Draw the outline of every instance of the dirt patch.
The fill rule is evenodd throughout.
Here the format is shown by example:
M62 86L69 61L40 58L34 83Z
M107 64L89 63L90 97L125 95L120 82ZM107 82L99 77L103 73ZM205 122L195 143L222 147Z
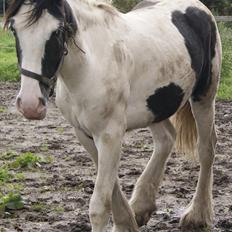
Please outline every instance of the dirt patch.
M88 206L90 197L93 191L95 174L95 170L91 158L75 138L74 131L63 118L54 104L50 103L47 118L43 121L34 122L28 121L16 112L14 105L14 101L18 88L17 84L6 84L0 83L0 104L1 108L0 117L0 153L11 150L19 154L28 151L38 154L45 157L49 156L53 157L52 162L44 165L38 169L24 173L26 177L22 194L26 204L24 210L13 212L7 217L0 219L0 231L26 231L57 232L61 231L74 232L80 231L84 232L91 231L88 215ZM153 215L148 225L141 228L141 232L150 231L179 231L178 224L180 214L190 201L195 190L199 168L198 164L189 161L173 153L168 162L163 183L159 191L157 202L158 210ZM232 151L232 102L225 102L219 101L217 105L216 121L218 134L218 141L214 171L214 188L213 192L215 205L215 218L213 231L217 232L222 231L227 232L232 231L232 161L231 157ZM141 129L127 134L124 142L120 170L119 174L123 191L130 196L137 178L142 172L153 150L151 135L147 129Z

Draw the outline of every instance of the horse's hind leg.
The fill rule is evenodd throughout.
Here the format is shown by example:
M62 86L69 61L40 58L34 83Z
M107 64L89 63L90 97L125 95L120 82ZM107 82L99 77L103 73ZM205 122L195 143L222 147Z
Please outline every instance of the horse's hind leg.
M199 175L198 182L195 194L189 206L185 212L181 220L182 227L195 228L199 231L199 227L211 226L213 218L212 197L213 170L213 166L215 153L216 140L215 121L215 102L216 94L220 77L221 59L221 50L220 39L218 35L218 41L216 47L216 53L215 57L212 62L212 68L211 72L212 76L211 82L209 88L197 101L191 100L191 105L196 124L198 135L198 139L197 144L200 166L200 171Z
M198 135L198 150L200 166L200 172L196 192L190 205L181 220L181 226L187 227L198 228L202 226L207 226L211 225L212 221L213 214L212 203L212 181L213 177L212 175L213 171L212 168L214 160L216 140L216 135L214 121L214 99L211 103L205 100L197 102L192 101L192 109L195 119L197 127Z
M176 133L174 128L169 120L167 120L160 123L154 124L149 127L152 133L154 142L154 146L155 148L152 156L146 168L140 177L137 182L131 199L130 204L135 213L137 222L139 226L146 224L150 218L151 214L156 208L155 200L159 185L163 174L166 161L173 147L175 140Z

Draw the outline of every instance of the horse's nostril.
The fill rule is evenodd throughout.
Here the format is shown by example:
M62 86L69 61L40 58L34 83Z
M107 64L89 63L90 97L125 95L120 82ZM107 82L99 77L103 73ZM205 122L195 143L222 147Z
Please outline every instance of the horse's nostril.
M43 98L39 98L40 103L44 106L46 106L46 100Z

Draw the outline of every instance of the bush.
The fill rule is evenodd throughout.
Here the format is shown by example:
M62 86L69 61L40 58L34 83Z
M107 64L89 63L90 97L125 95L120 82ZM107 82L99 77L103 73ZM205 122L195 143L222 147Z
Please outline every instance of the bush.
M232 13L232 1L230 0L201 0L208 8L212 10L218 14L223 15L231 15ZM123 12L127 12L133 8L138 2L143 1L141 0L113 0L113 4L121 11Z
M214 12L215 12L219 15L231 15L232 13L232 1L230 0L201 0L206 6Z

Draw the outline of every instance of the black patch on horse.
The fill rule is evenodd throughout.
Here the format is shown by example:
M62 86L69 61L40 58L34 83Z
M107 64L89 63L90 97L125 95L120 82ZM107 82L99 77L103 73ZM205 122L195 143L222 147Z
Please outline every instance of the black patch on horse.
M11 21L9 23L9 28L13 34L15 38L15 40L16 52L19 66L21 67L22 59L22 51L19 40L17 33L14 27L14 23L15 23L13 19L11 19Z
M154 94L150 96L147 100L147 107L148 107L150 111L152 111L155 117L154 123L155 122L159 122L164 120L168 118L174 114L178 109L181 104L182 101L184 96L184 93L180 86L177 85L173 83L171 83L167 86L165 86L160 88L156 90Z
M60 20L60 26L56 31L52 32L50 38L46 41L44 53L41 63L42 67L42 75L46 77L51 78L55 75L61 63L65 48L65 43L67 43L69 39L75 36L77 29L77 24L72 12L71 8L67 2L65 0L63 7L64 7L63 14L62 18L59 18L59 10L56 13L55 8L48 12L53 15L55 17ZM40 86L43 93L44 95L46 92L46 90L44 86Z
M212 81L212 60L215 56L216 36L216 27L210 15L203 11L195 7L188 7L185 13L178 11L174 11L172 14L172 21L184 38L187 49L191 58L192 67L196 74L197 79L192 95L193 101L200 101L201 97L205 95Z
M22 61L22 51L18 37L17 33L15 31L15 37L16 51L18 62L18 63L21 67Z
M53 77L58 68L63 55L64 49L64 43L69 41L67 40L76 34L77 28L77 24L70 7L66 1L64 3L64 14L61 23L65 23L62 26L52 33L49 39L46 43L44 55L42 61L42 75L43 75L49 78ZM53 11L49 11L49 13L56 17L59 15L59 12L55 12L53 8Z
M144 1L138 3L132 10L136 10L151 6L153 6L160 2L161 1L157 1L153 2L155 1L144 0Z
M45 46L45 50L44 55L42 61L42 75L49 78L53 77L56 72L58 68L63 55L63 38L58 29L58 31L53 32L50 37L47 41Z

